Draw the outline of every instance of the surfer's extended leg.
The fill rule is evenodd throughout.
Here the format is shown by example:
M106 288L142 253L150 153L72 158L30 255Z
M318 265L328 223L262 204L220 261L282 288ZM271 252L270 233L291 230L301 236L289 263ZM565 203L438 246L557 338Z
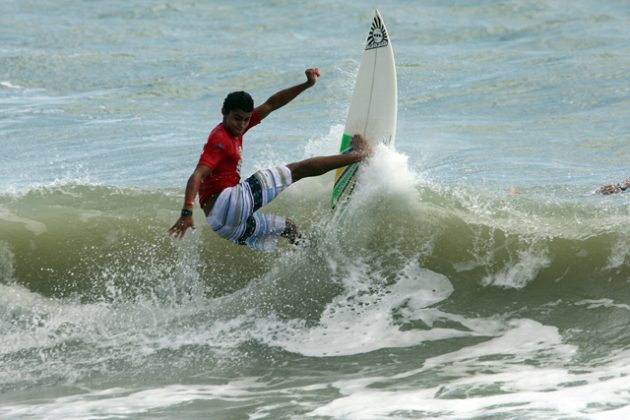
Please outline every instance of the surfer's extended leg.
M288 164L287 167L291 170L293 182L295 182L302 178L318 176L326 173L332 170L362 161L371 154L371 149L368 143L363 136L357 134L351 139L352 151L348 153L310 158L305 160Z

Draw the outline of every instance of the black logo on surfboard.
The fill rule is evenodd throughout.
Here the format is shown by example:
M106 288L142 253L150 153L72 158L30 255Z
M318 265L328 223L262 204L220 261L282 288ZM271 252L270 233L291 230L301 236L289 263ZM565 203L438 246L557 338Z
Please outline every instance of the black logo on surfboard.
M376 48L384 47L388 45L388 36L384 25L380 17L381 16L375 16L368 37L367 41L366 50Z

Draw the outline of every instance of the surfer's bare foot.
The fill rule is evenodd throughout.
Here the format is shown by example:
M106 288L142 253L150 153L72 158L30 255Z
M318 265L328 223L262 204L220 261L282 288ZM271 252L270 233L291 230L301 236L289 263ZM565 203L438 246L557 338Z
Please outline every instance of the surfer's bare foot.
M297 226L291 219L286 219L285 223L285 229L281 235L282 236L287 238L289 242L294 245L298 245L302 243L305 239L303 235L299 231Z
M350 143L355 153L361 155L363 159L367 158L367 157L371 156L372 152L373 152L371 147L366 139L360 134L355 134L352 138Z

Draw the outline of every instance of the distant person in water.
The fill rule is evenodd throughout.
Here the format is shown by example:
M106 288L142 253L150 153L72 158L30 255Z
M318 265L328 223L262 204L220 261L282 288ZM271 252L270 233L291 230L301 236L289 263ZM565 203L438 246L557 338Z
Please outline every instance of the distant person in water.
M188 180L185 191L184 205L179 219L167 232L173 239L182 239L188 228L196 228L192 217L195 197L199 194L199 203L205 214L208 225L220 236L235 243L270 252L275 248L278 237L284 237L293 243L300 238L295 224L284 217L259 213L261 207L267 204L291 184L303 178L321 175L331 170L364 160L371 153L368 144L362 136L356 134L351 141L353 148L349 153L317 157L258 171L242 182L240 175L242 142L244 133L258 124L272 112L287 104L305 90L315 85L320 73L316 67L305 71L306 81L275 93L259 106L255 107L251 95L242 91L231 93L225 98L222 109L223 121L212 130L205 145L197 166Z
M627 191L630 186L630 177L621 183L613 184L600 187L596 192L600 194L607 195Z

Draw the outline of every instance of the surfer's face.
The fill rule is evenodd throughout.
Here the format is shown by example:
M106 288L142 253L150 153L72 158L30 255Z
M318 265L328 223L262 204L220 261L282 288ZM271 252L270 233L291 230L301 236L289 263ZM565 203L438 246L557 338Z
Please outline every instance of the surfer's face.
M229 134L235 137L241 136L243 134L249 123L253 112L246 112L239 109L231 111L224 115L223 124Z

